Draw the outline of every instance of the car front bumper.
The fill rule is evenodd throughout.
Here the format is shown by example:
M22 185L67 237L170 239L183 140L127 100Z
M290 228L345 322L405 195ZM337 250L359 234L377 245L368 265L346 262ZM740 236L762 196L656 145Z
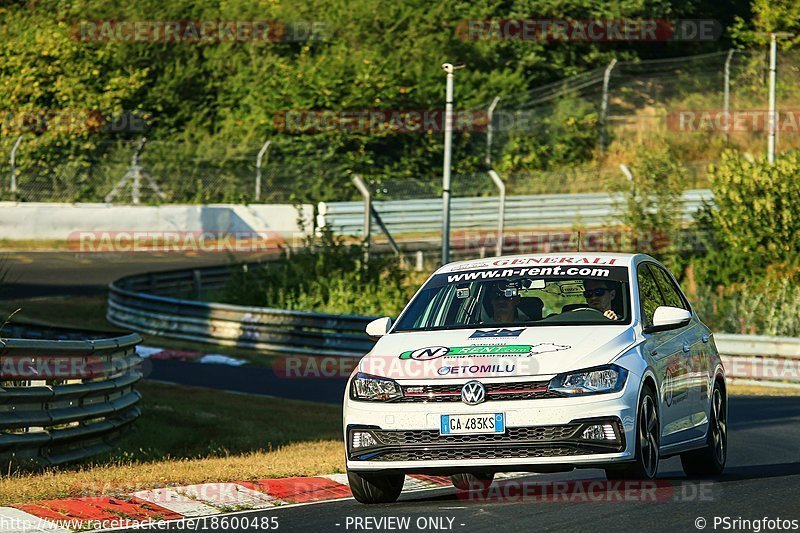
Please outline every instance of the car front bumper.
M355 471L392 471L408 473L439 473L473 471L488 471L541 470L599 465L634 460L636 410L639 392L636 377L631 375L622 391L617 393L586 396L524 400L494 400L472 406L459 402L433 403L401 403L361 402L345 397L344 420L348 469ZM441 415L488 414L504 413L506 427L504 434L464 435L440 435ZM591 424L613 429L613 438L597 440L581 438L584 431ZM377 444L369 447L353 448L354 432L369 432Z

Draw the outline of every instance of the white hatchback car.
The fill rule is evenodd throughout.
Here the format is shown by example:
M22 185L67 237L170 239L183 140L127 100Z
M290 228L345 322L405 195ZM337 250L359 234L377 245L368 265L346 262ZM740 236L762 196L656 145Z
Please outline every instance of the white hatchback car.
M715 475L723 472L727 449L727 403L725 373L710 331L698 318L673 277L661 264L648 255L566 253L491 258L449 264L434 272L395 321L382 317L369 324L366 332L380 340L359 363L348 383L344 400L344 425L348 479L355 498L362 503L392 502L400 495L406 473L448 474L458 489L485 487L499 471L558 472L580 467L604 468L609 479L651 479L657 474L659 459L680 454L687 475Z

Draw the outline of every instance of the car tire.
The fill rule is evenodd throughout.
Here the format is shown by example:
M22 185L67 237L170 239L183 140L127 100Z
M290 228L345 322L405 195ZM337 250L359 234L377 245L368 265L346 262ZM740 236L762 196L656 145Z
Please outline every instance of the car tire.
M710 409L709 424L706 447L681 454L681 461L683 469L687 476L694 477L716 476L723 473L727 457L727 403L724 391L719 382L715 382Z
M628 464L617 466L610 466L605 469L607 479L612 480L626 479L639 480L649 480L655 478L658 471L658 463L660 459L660 428L656 398L654 391L649 385L644 385L639 399L636 431L635 454L635 460Z
M482 473L478 474L466 473L458 473L450 476L451 481L456 489L460 491L486 491L492 484L494 477L494 473Z
M355 472L348 470L347 473L349 485L354 498L359 502L364 504L391 503L397 500L402 490L405 478L404 474L383 474L361 473Z

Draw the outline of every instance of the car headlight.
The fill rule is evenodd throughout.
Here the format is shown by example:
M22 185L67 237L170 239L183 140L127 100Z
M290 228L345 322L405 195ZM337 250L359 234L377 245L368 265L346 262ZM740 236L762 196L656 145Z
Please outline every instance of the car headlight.
M549 389L553 391L568 395L578 395L620 392L624 386L628 373L626 369L613 364L611 365L556 375L550 382Z
M350 397L355 400L372 401L389 401L403 396L402 389L398 383L391 379L373 376L362 373L358 373L351 383L350 392Z

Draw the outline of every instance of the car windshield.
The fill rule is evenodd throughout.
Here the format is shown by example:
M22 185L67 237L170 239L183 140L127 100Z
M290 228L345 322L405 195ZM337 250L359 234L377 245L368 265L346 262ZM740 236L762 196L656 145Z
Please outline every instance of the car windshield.
M482 326L612 325L630 323L630 300L627 267L606 267L601 268L547 269L499 269L440 274L433 276L417 294L400 317L394 332L448 329ZM550 275L526 275L526 270L531 272L548 271Z

